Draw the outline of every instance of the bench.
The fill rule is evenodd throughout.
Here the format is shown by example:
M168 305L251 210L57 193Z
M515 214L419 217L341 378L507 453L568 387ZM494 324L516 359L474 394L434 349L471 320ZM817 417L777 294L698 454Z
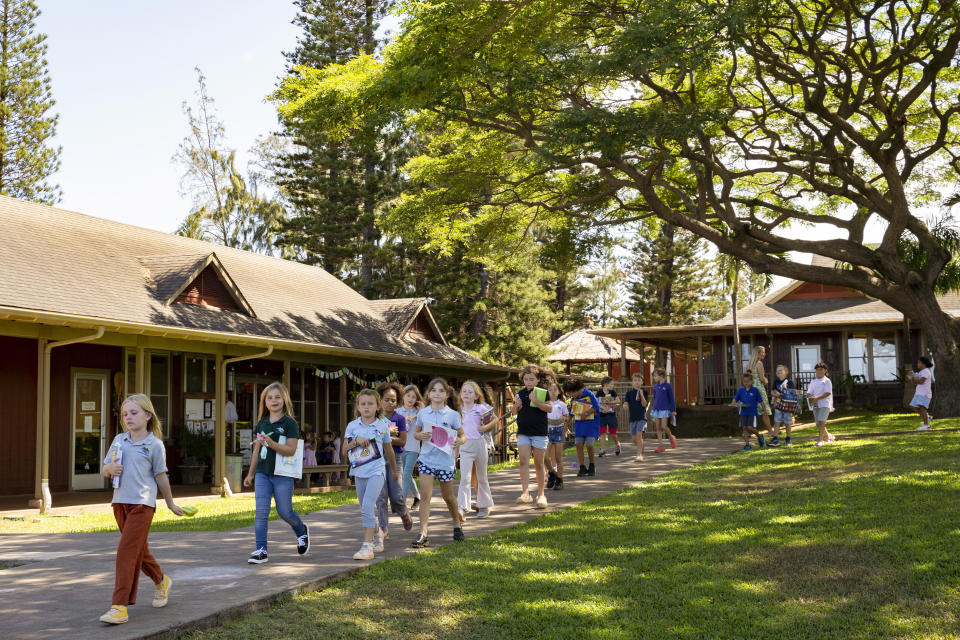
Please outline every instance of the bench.
M311 474L316 473L321 474L321 481L325 479L328 487L330 483L329 474L338 472L344 474L344 480L349 469L349 465L343 464L325 465L303 466L302 471L302 475L303 489L307 491L311 490Z

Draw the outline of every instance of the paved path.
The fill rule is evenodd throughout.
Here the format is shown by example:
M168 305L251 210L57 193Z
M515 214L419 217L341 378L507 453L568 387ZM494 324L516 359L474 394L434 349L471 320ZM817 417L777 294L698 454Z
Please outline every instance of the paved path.
M137 606L130 607L130 622L112 628L101 624L98 617L109 608L118 533L29 535L0 535L0 561L19 561L27 564L0 571L0 628L3 636L21 640L101 638L110 639L175 637L181 633L211 626L270 605L280 595L316 589L381 559L418 552L408 547L418 528L406 533L394 515L385 552L369 563L351 560L361 540L359 509L355 504L319 511L303 518L311 528L312 548L308 556L298 558L292 533L282 520L269 523L270 562L260 566L246 564L246 557L253 549L253 526L222 532L157 532L150 534L150 549L174 583L167 608L151 609L153 586L148 578L141 577ZM572 477L571 458L567 458L565 490L548 492L549 510L557 510L634 485L662 473L712 459L740 448L734 439L681 440L679 448L658 454L648 451L645 462L635 462L633 445L625 445L621 457L609 455L598 460L598 476L589 479ZM535 518L543 511L513 504L519 492L519 476L514 469L490 475L496 507L487 520L469 518L464 531L469 538ZM451 522L435 490L431 535L432 546L451 543Z

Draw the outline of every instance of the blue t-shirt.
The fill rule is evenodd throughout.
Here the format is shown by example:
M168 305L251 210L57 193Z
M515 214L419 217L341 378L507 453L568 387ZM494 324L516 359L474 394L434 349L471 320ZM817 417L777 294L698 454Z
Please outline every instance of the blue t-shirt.
M407 427L406 418L396 409L391 417L384 417L389 423L395 424L399 432L403 432L407 431ZM398 445L393 445L394 452L398 457L403 450L403 447ZM409 433L407 438L411 437Z
M461 427L460 413L446 406L439 410L433 409L431 405L418 412L414 426L435 425L441 425L457 432ZM455 457L453 453L448 454L429 442L421 442L421 450L418 460L429 467L440 470L455 471Z
M344 436L348 442L359 437L364 437L371 441L377 441L381 454L380 458L357 467L351 467L349 472L352 477L367 478L380 474L385 474L386 464L384 453L391 444L391 438L389 432L389 422L383 418L377 418L370 424L364 424L361 418L357 418L348 424Z
M629 422L646 421L646 404L639 399L641 396L639 391L632 388L627 391L625 397L629 410Z
M590 403L593 407L596 416L591 420L574 421L574 433L575 437L589 437L598 438L600 427L600 405L594 393L588 389L584 389L583 393L578 397L570 400L571 408L570 414L574 413L572 407L574 402L581 402Z
M742 416L757 416L758 412L757 405L762 401L762 397L758 388L752 385L748 390L745 386L741 386L736 393L733 401L742 403L739 414Z

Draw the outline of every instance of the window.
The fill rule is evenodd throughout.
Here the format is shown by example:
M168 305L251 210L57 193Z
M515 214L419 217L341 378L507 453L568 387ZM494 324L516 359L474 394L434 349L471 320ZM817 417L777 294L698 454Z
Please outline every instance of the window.
M897 379L898 367L897 348L895 336L891 333L882 333L858 332L851 334L847 341L848 361L848 368L851 375L862 376L863 380L870 382L892 381Z
M195 354L191 355L185 354L183 358L184 362L184 392L189 393L215 393L216 378L215 365L215 358L203 355Z
M741 372L744 372L748 368L752 350L752 346L750 338L743 338L742 336L740 345L741 349ZM732 374L736 374L735 351L736 346L732 337L727 337L727 365L728 373Z
M168 354L158 354L150 353L148 363L148 369L149 377L147 383L150 398L163 425L169 424L170 378L170 359ZM169 428L164 434L169 436Z

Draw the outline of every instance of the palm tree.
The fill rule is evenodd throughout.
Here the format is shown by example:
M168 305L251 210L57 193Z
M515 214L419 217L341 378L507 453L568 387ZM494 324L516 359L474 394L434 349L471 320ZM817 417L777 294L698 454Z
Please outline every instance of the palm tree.
M725 289L730 294L735 353L734 357L736 378L738 381L743 375L742 353L737 311L738 312L741 291L746 295L747 299L744 306L755 301L767 293L772 285L772 274L758 274L749 269L743 260L727 254L719 254L715 261L717 268L720 273ZM741 271L747 271L745 279L740 277Z

